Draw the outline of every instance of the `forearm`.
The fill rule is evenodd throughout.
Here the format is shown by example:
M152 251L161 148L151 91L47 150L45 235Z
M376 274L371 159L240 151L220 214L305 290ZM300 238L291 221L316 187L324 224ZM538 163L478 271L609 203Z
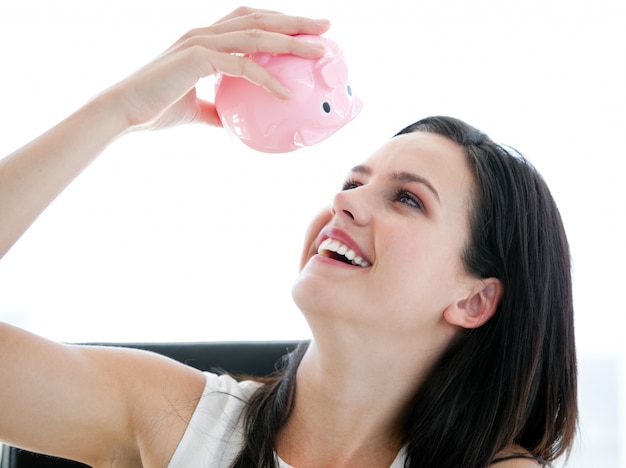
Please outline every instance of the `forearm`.
M0 258L4 255L43 211L108 145L127 130L127 125L124 115L111 90L91 101L44 134L0 161Z

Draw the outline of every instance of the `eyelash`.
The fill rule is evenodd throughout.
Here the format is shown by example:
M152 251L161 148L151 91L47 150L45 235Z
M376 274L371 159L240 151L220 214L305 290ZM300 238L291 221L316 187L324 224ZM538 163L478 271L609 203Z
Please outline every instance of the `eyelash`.
M362 184L353 179L347 179L342 186L342 191L350 190L358 187L362 185Z
M397 201L408 205L421 211L426 211L423 202L419 198L408 191L402 188L397 188L392 197L393 201ZM353 189L361 186L362 184L357 181L353 179L349 179L344 182L342 189L344 191ZM402 199L408 199L408 201L402 201Z
M394 196L394 200L401 202L418 209L421 211L425 211L424 205L420 199L411 193L399 187L395 192ZM400 200L404 198L408 198L411 202L403 202Z

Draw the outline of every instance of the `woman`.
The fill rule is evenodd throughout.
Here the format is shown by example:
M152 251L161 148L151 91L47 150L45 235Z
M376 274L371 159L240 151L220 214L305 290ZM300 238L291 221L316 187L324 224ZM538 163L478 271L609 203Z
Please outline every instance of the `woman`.
M161 357L139 351L60 345L7 325L0 326L0 373L17 385L0 389L3 417L0 423L0 439L15 445L76 460L95 466L151 467L226 466L323 466L532 467L554 459L570 447L576 424L576 377L568 251L558 212L543 181L523 159L510 154L470 127L452 118L431 118L407 128L352 171L330 207L315 217L308 232L293 297L310 325L314 339L286 358L284 371L262 383L203 373ZM199 78L218 72L245 77L285 100L290 94L273 76L241 54L260 51L316 58L324 52L316 45L291 35L325 33L329 22L241 8L209 27L189 32L155 61L104 92L54 128L0 163L0 252L4 254L48 204L110 143L128 131L194 122L220 125L213 104L196 99L194 88Z

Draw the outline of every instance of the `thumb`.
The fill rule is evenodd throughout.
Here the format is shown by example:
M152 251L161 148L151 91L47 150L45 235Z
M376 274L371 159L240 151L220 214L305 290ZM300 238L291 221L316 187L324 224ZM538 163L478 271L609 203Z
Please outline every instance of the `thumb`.
M197 108L196 121L198 122L207 124L213 126L222 127L222 123L215 106L214 103L198 99L196 104Z

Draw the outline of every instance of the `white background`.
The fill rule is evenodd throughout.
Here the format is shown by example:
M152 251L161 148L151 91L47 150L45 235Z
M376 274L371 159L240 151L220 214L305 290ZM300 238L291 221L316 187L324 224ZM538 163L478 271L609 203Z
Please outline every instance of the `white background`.
M581 437L569 466L626 466L624 420L626 415L624 319L626 163L626 4L623 0L513 1L478 0L354 2L269 0L253 6L330 19L334 24L327 36L339 43L348 56L354 92L364 101L364 111L353 123L319 146L294 154L268 156L251 151L222 131L198 125L155 133L134 134L117 141L51 206L0 263L0 318L60 341L157 341L307 339L307 326L291 302L290 287L296 273L303 233L314 212L329 203L347 171L403 126L427 115L444 114L459 117L523 152L545 176L560 207L571 244L574 267L577 340L581 366ZM19 0L0 3L0 154L7 154L38 135L99 92L150 60L192 27L208 25L239 5L230 1ZM212 82L208 80L200 85L201 95L211 98Z

